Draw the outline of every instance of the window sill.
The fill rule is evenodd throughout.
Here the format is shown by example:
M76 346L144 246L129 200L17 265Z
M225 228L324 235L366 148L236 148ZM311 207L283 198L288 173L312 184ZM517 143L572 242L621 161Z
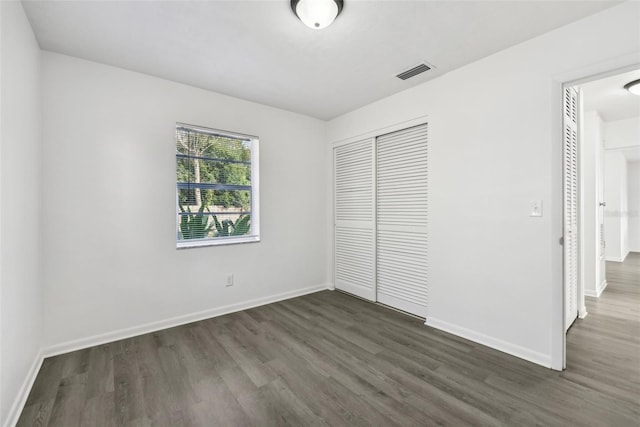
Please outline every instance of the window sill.
M242 237L225 237L213 239L191 240L184 240L176 242L176 249L184 249L200 247L217 246L260 242L260 236L244 236Z

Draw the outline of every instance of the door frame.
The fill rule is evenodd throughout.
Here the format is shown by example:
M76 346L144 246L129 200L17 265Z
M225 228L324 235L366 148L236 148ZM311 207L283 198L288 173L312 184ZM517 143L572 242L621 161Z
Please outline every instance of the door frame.
M551 108L552 143L551 152L552 178L551 209L552 215L551 219L552 231L551 245L550 249L552 278L550 336L551 340L551 368L560 371L566 368L566 334L564 329L565 287L563 266L564 248L560 241L564 234L563 213L564 209L563 190L563 175L564 171L563 150L563 100L565 87L574 86L636 69L640 66L637 54L630 54L613 59L575 69L561 74L551 76L552 96L553 102ZM579 235L578 248L582 240Z
M578 124L578 187L577 191L578 203L578 281L577 293L578 307L578 319L584 319L588 314L586 309L585 300L585 257L584 236L587 231L586 227L587 225L584 220L585 216L585 187L581 184L584 182L583 167L583 161L584 151L583 147L584 139L584 120L583 113L584 98L581 88L577 86L578 100Z

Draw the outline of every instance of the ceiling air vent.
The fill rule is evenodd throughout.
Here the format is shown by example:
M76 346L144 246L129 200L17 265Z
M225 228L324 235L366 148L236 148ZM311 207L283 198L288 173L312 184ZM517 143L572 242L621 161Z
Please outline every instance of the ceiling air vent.
M420 64L409 69L396 75L396 77L397 77L402 80L406 80L417 75L427 71L431 69L432 68L427 65L423 63Z

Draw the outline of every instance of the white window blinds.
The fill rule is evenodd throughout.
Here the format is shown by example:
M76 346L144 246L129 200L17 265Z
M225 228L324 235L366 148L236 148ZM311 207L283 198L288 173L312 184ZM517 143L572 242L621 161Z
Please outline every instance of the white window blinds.
M258 235L256 202L257 198L257 138L182 124L176 124L176 186L177 242L179 247L223 243L232 243L257 240Z

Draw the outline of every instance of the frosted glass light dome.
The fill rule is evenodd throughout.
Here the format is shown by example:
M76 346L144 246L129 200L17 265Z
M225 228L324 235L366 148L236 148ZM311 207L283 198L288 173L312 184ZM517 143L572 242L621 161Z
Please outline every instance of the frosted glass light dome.
M331 24L342 10L343 1L335 0L291 0L291 6L294 12L303 23L307 26L314 29L320 29L325 28Z

